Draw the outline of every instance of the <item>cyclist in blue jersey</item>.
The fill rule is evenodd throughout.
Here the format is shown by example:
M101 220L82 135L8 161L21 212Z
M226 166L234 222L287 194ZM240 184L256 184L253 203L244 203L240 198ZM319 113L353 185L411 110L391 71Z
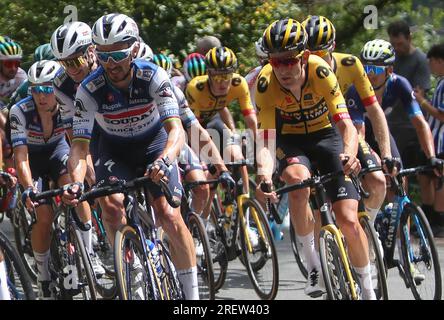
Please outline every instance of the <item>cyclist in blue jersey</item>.
M377 98L386 115L390 115L394 108L403 108L404 112L408 115L415 129L423 151L427 158L429 163L434 163L439 160L435 156L433 140L429 127L414 96L412 87L407 80L403 77L393 73L393 65L395 53L390 43L384 40L375 39L366 43L361 51L361 59L364 65L364 68L373 87ZM350 116L356 125L361 128L365 127L365 132L366 140L374 150L380 154L378 146L375 140L372 127L369 121L368 122L364 115L366 111L354 86L347 92L347 102L349 109ZM396 147L395 139L391 138L391 150L393 157L400 157L399 152Z
M139 175L138 167L154 180L149 186L157 220L169 236L172 256L187 299L198 299L198 289L195 251L192 238L181 216L179 208L174 209L170 207L157 182L166 176L174 197L182 198L182 187L179 181L176 159L184 142L183 128L180 121L177 101L173 94L170 81L165 71L150 62L135 58L139 49L139 34L138 27L134 20L126 15L114 13L103 16L96 21L92 29L92 37L100 67L83 80L76 94L76 112L73 122L73 142L68 164L73 184L74 191L82 191L86 168L86 158L91 140L98 139L98 157L94 164L98 185L106 183L111 176L131 180ZM98 199L104 214L104 222L110 242L114 243L115 233L126 221L122 194L116 194ZM75 205L79 202L73 195L66 192L63 196L65 202ZM95 120L100 131L99 137L91 136ZM134 267L140 269L140 264L134 259Z
M10 115L11 138L19 181L25 190L22 195L22 201L30 211L36 206L36 222L33 226L31 240L38 271L37 281L38 279L39 299L54 299L54 285L51 280L48 263L50 255L50 239L51 227L54 217L50 202L31 203L30 194L49 189L49 179L61 186L70 182L66 166L69 152L69 146L66 140L66 132L64 128L59 107L55 98L52 81L60 66L57 62L44 60L32 65L28 73L28 78L32 95L20 101L11 108ZM83 223L89 221L91 214L87 203L82 203L76 209ZM91 230L81 233L86 247L91 249Z

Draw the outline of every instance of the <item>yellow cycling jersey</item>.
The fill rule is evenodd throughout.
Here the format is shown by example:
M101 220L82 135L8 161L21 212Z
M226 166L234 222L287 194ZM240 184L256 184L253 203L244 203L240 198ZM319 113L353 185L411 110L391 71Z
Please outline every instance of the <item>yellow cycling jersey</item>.
M358 58L350 54L338 53L332 53L333 61L333 70L338 80L343 95L345 96L349 88L354 85L365 107L366 107L377 101L374 91L361 62Z
M186 97L191 109L199 120L204 123L208 122L216 113L236 100L238 100L242 114L245 116L255 112L254 108L251 102L248 84L244 77L234 72L230 88L226 96L214 96L210 91L208 75L199 76L192 79L188 84L186 88Z
M349 119L350 117L336 77L327 63L321 58L314 55L310 55L307 64L305 65L306 79L304 84L301 89L301 95L299 100L289 91L281 86L273 72L272 66L269 64L262 69L258 77L255 99L258 116L258 124L260 129L276 129L276 134L307 134L331 127L331 119L336 122L342 119Z

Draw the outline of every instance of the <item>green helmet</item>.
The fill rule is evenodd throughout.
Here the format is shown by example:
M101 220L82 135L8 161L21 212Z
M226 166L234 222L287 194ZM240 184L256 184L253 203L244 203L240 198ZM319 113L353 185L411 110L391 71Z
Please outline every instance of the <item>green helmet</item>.
M167 56L163 54L155 54L153 58L153 62L164 69L167 73L170 77L171 76L172 68L173 68L172 64L172 60Z
M22 50L20 46L20 45L10 38L6 36L0 36L0 60L15 60L22 59Z
M50 60L54 61L55 59L55 57L52 51L51 46L49 43L47 43L37 47L34 52L34 62L35 62L43 60Z

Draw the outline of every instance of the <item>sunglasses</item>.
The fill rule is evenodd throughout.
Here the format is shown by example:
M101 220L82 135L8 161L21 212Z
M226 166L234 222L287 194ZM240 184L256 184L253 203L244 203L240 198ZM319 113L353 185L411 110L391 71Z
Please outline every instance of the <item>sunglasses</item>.
M219 82L230 81L233 76L233 74L232 73L216 74L211 74L210 72L209 77L210 77L212 81Z
M107 52L103 51L97 51L96 49L96 54L99 60L105 63L107 63L110 58L116 63L128 58L132 50L133 46L129 46L131 47L125 49Z
M78 68L87 63L87 59L83 56L78 56L80 57L73 58L71 59L61 60L57 61L66 69L71 68Z
M20 66L21 62L22 61L16 60L5 60L7 61L3 61L3 65L7 68L11 68L15 67L18 68Z
M50 94L54 93L54 89L53 86L33 86L29 88L31 88L31 92L34 93L38 94L41 93L46 94Z
M364 69L367 74L370 74L379 75L385 72L386 67L382 66L366 65L364 65Z
M270 57L269 61L272 66L275 67L282 67L280 66L287 67L291 67L295 65L300 62L300 57L302 56L302 52L298 54L290 57L284 58L274 58Z

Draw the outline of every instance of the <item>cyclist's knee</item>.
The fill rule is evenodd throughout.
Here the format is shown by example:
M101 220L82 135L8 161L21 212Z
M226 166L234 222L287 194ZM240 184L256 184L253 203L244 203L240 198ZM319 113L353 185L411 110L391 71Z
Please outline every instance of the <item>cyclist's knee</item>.
M371 196L376 195L383 198L385 195L386 186L386 182L384 174L380 171L376 171L378 172L373 172L370 174L366 175L365 179L364 179L367 190L366 191L370 193Z
M99 201L102 209L103 215L103 220L110 224L117 224L121 223L122 218L124 214L124 210L123 201L115 197L109 197L105 200L106 199L102 199Z

